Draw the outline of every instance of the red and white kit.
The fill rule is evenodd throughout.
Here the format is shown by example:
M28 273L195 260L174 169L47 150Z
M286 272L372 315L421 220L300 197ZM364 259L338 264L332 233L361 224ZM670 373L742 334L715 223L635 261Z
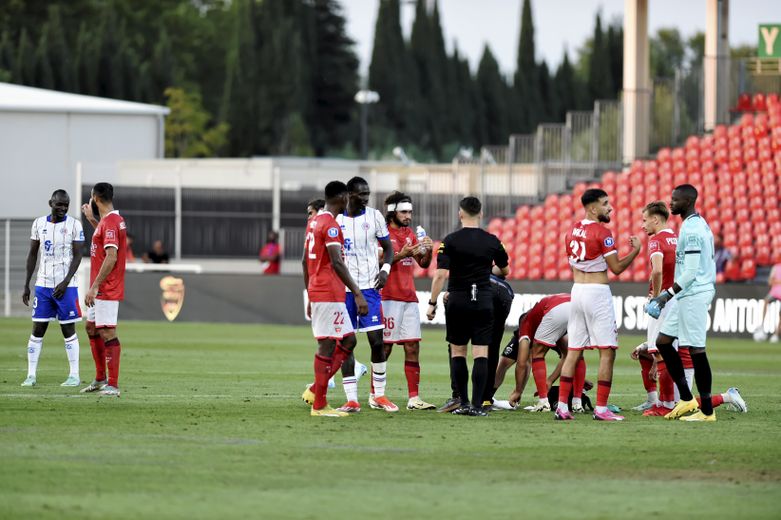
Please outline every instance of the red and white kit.
M650 237L647 248L649 256L649 264L654 256L662 256L662 290L672 286L674 282L677 240L677 236L673 230L669 229L665 229ZM649 317L647 332L647 341L648 351L652 353L657 352L656 344L656 340L663 323L666 316L675 311L677 305L677 301L674 297L665 305L658 319ZM649 295L653 289L652 282L649 282Z
M106 248L113 248L117 249L117 261L109 275L98 288L98 293L93 307L89 307L87 313L87 320L95 323L96 328L111 327L117 326L119 302L124 299L124 279L127 249L126 237L127 233L125 221L115 209L99 221L92 237L91 250L90 286L94 282L106 257Z
M321 210L316 217L309 221L305 243L305 253L307 257L308 285L307 290L311 308L311 317L313 333L316 339L339 339L354 334L352 324L348 316L345 301L345 286L334 270L327 247L339 247L341 253L343 238L340 227L331 213Z
M574 283L571 294L571 310L568 325L569 348L575 350L599 348L618 348L617 331L611 291L608 284L595 283L591 284ZM617 253L612 233L601 223L585 219L576 223L569 234L565 236L565 245L570 265L574 268L587 273L607 271L606 257Z
M545 297L532 307L524 319L519 331L519 340L526 338L548 347L554 347L559 339L566 335L571 307L571 294L562 293Z
M385 287L381 290L383 315L385 324L384 335L384 342L390 344L420 341L421 336L420 313L413 275L415 263L413 256L394 262ZM401 227L397 229L389 227L390 240L395 254L407 245L417 245L418 241L416 235L410 227Z

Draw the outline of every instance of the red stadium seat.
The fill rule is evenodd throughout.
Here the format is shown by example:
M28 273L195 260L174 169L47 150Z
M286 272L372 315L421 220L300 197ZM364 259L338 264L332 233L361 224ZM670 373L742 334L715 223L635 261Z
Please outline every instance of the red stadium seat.
M752 103L752 110L758 112L763 112L767 110L767 106L764 94L758 93L753 96Z
M741 93L738 97L737 103L733 110L733 111L738 112L747 112L752 110L751 96L747 93Z
M753 280L756 276L756 262L752 259L747 259L742 262L741 266L740 275L741 279L746 280Z
M747 113L746 113L741 116L740 121L740 126L742 127L753 126L754 122L754 118L753 114Z

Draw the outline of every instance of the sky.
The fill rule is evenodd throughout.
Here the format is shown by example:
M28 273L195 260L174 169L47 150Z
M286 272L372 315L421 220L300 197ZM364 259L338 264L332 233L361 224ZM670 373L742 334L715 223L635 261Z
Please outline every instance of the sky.
M451 52L453 42L457 41L459 51L468 57L474 71L487 42L505 73L512 73L515 69L522 0L438 0L446 44ZM576 58L576 51L592 33L596 13L601 10L603 22L623 19L624 0L532 0L532 12L534 21L537 58L545 60L550 68L559 65L565 48L569 50L571 59ZM758 23L781 23L781 0L732 0L731 6L729 30L731 45L747 44L756 45L758 38ZM685 38L705 28L706 0L649 0L649 34L661 27L677 27ZM356 42L356 50L361 60L361 71L365 76L370 60L379 0L340 0L348 22L347 31ZM414 0L402 0L402 22L407 38L414 18Z

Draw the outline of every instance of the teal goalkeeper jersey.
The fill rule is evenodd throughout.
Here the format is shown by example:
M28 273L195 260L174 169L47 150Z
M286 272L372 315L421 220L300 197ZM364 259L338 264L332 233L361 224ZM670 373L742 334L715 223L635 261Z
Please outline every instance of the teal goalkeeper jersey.
M684 289L675 297L682 298L708 291L715 291L716 269L714 257L714 241L712 231L703 217L695 213L685 219L680 229L676 250L675 281ZM699 261L693 281L686 288L681 283L685 268L686 255L699 254Z

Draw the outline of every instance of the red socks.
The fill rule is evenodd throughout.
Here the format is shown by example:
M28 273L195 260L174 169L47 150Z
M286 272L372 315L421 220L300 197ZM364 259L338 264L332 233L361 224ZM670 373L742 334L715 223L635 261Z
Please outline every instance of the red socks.
M682 363L684 369L693 369L694 367L689 350L688 348L679 348L678 353Z
M657 370L659 385L659 400L663 402L674 402L674 383L669 373L666 368L666 363L662 360L657 362Z
M722 395L723 394L714 394L716 395L712 395L711 399L712 403L712 407L715 408L723 404L724 403L724 399ZM701 399L698 395L696 398L699 407L700 405L701 407Z
M599 380L597 388L597 398L596 405L602 407L607 406L609 396L612 384L612 382L608 381Z
M569 396L572 390L573 378L566 376L560 376L559 395L559 402L563 403L568 405L569 401Z
M654 392L657 390L656 381L650 379L650 371L653 364L652 360L640 356L639 360L641 367L641 371L643 383L645 388L646 392Z
M94 336L89 336L89 341L94 362L96 369L96 374L95 379L98 381L102 381L106 380L106 356L105 347L102 338L98 335Z
M315 379L314 388L315 398L313 408L317 410L324 408L327 404L326 397L328 381L331 376L331 367L333 362L333 358L323 357L315 354L314 361L314 373Z
M582 396L585 381L586 371L586 365L585 361L582 357L578 362L576 366L575 373L573 380L573 397L578 398Z
M547 398L548 393L547 380L547 372L546 363L544 358L536 358L532 360L532 371L537 390L538 396L540 399Z
M406 379L407 381L409 398L417 397L419 394L420 370L420 366L418 362L411 362L405 361L404 367Z
M118 382L120 362L121 348L118 338L113 338L105 343L104 349L105 351L105 360L108 367L108 385L118 388Z
M345 349L339 343L333 353L332 358L332 362L330 368L330 372L329 379L338 372L342 365L344 361L349 357L351 352L349 350Z

